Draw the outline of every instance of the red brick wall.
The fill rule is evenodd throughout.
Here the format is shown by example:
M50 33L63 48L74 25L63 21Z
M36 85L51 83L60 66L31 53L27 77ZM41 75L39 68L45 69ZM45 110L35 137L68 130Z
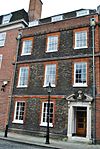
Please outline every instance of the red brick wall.
M95 59L95 74L96 88L96 100L95 98L96 102L96 140L99 141L100 141L100 96L99 98L100 90L100 60L99 56L96 56ZM100 51L100 36L99 31L100 33L99 29L100 30L98 26L96 26L95 31L95 51L96 53Z
M100 142L100 97L97 97L96 100L96 140L98 141L99 140Z
M87 16L78 18L68 19L61 21L53 23L49 23L41 25L38 27L39 26L35 27L33 28L35 29L31 28L23 30L23 35L32 34L33 32L33 34L45 32L46 33L50 33L59 31L60 28L60 30L63 29L75 28L73 29L78 28L80 27L78 26L83 26L83 24L88 25L90 24L90 18L97 17L95 15L93 16Z
M9 105L10 100L9 96L11 95L11 90L13 75L14 65L12 65L12 62L14 62L14 60L16 52L17 42L16 38L18 34L18 29L13 29L15 30L11 29L13 30L6 31L6 38L5 45L4 47L0 47L0 54L4 55L3 56L0 72L0 129L4 129L6 125L7 121ZM7 86L5 88L4 92L2 91L1 90L2 85L5 80L9 81L8 82Z

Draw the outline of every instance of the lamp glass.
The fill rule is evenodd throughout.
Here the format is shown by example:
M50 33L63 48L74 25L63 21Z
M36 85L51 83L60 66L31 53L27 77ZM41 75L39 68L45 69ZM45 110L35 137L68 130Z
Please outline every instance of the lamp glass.
M47 86L47 89L48 93L51 93L52 89L51 84L49 81L49 86Z
M90 26L95 26L96 24L96 22L94 18L91 18L90 21Z

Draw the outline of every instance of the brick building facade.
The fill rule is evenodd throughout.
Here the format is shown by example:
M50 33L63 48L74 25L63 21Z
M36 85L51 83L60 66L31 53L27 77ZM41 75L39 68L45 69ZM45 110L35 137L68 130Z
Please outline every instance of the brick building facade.
M34 135L41 135L45 136L46 132L47 118L47 105L48 95L46 87L50 82L52 87L50 102L50 135L53 137L68 137L68 139L83 139L90 142L92 138L99 142L100 140L100 134L99 130L100 126L99 103L100 95L100 77L99 73L100 61L99 55L100 50L99 43L100 38L99 31L100 33L99 23L100 17L98 12L99 8L98 6L98 11L94 10L83 9L50 17L44 19L34 20L33 21L29 28L21 29L22 36L17 57L16 65L16 69L13 90L13 94L11 102L11 111L9 125L9 131L15 131L21 133L26 133ZM90 21L92 18L96 23L94 32L96 37L94 38L95 44L95 57L96 85L96 95L94 100L93 97L93 47L92 28L90 25ZM96 125L95 137L94 139L94 119L93 115L95 110L96 110ZM94 109L93 106L96 100L96 109Z
M8 119L9 107L12 91L12 86L14 71L14 65L13 65L15 61L16 53L17 42L16 37L17 37L19 33L19 29L23 28L23 27L27 26L28 19L28 15L25 10L22 9L11 13L0 16L0 130L4 130L6 126Z

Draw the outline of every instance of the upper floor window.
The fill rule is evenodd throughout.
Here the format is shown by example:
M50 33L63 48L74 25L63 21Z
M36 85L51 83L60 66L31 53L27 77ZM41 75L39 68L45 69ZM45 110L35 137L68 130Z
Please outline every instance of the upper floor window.
M0 47L4 46L6 37L6 32L2 32L4 33L0 33Z
M32 43L33 43L32 39L27 39L23 41L22 48L22 54L20 55L30 55L31 53L32 47Z
M89 14L89 10L80 10L82 11L77 11L76 13L77 17L82 16L84 16Z
M87 63L83 62L81 63L75 63L74 66L74 86L83 86L81 87L87 86Z
M51 19L52 23L53 22L59 21L63 19L63 16L61 15L57 16L53 16Z
M41 120L41 124L39 125L43 126L47 126L47 111L48 103L47 102L43 102L42 105L42 111ZM54 103L52 102L50 102L50 106L49 109L50 107L49 116L49 126L52 127L53 127L53 119L54 107Z
M18 86L19 87L27 87L28 83L28 79L29 67L21 67L19 73Z
M49 85L50 82L51 84L52 85L50 86L55 87L56 83L56 64L47 64L45 69L45 73L44 86L45 87Z
M75 47L76 49L83 48L87 48L87 31L79 31L81 32L76 32L75 35Z
M58 47L59 35L55 34L53 36L53 34L49 36L48 35L47 42L47 48L46 52L53 52L58 51Z
M9 22L12 16L12 14L8 14L8 15L3 16L2 24L10 23Z
M17 101L15 105L14 119L13 122L16 123L23 123L24 118L25 106L25 102L23 101Z
M1 69L2 59L2 55L0 55L0 67Z

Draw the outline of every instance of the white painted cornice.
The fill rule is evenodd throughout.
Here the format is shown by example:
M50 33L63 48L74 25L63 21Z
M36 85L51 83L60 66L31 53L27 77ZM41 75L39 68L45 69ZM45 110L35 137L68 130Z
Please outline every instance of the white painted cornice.
M19 20L16 21L12 22L11 22L7 24L4 24L0 25L0 32L8 31L9 30L17 28L25 28L23 27L28 26L27 22L23 19Z

